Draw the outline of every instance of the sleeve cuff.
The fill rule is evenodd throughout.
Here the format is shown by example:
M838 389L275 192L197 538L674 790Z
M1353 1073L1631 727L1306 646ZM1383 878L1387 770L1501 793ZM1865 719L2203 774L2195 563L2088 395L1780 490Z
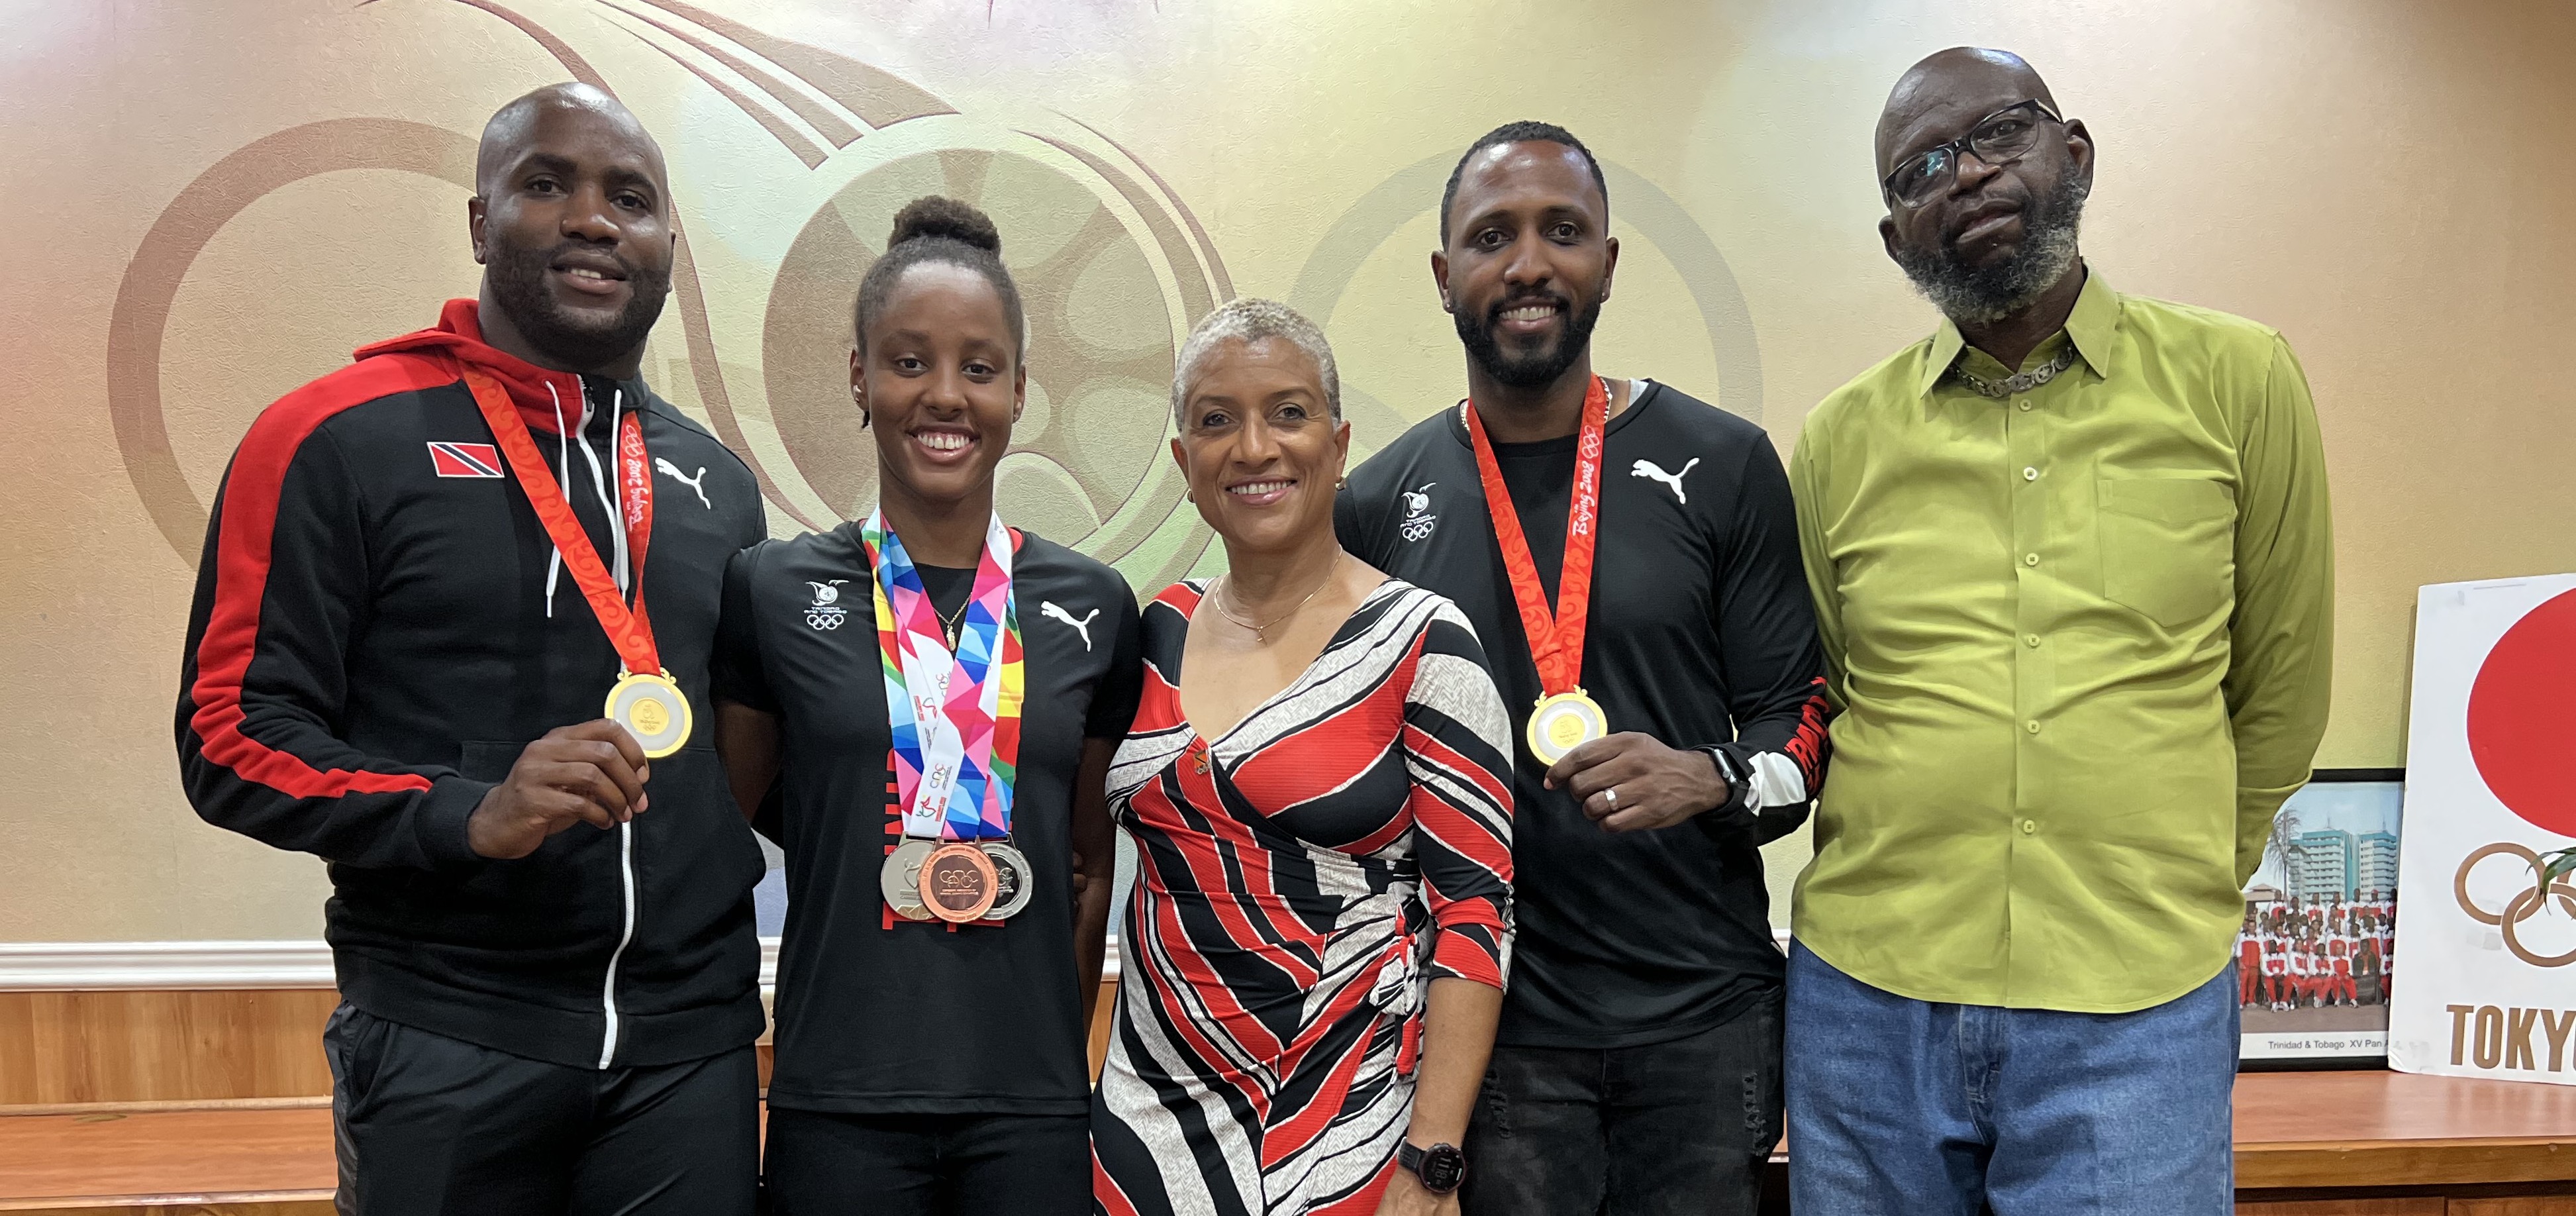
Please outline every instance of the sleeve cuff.
M430 868L444 870L466 868L485 861L470 846L467 825L471 815L494 785L455 775L437 778L415 809L415 824L421 848Z

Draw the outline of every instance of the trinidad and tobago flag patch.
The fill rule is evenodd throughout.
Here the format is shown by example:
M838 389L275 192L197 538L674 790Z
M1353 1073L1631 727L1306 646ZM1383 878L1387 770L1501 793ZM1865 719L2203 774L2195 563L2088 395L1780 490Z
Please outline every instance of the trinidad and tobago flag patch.
M492 444L430 441L427 445L436 475L443 478L501 478L503 474L496 446Z

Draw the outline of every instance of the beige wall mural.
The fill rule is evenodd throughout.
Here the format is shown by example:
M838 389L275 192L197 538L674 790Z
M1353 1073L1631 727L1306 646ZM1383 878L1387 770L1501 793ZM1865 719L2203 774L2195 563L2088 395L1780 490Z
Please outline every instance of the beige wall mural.
M548 80L587 79L632 106L668 150L684 243L646 374L753 465L780 534L830 525L873 501L873 459L842 388L850 297L902 202L937 190L994 213L1031 309L1031 406L999 475L1005 516L1116 564L1145 591L1217 560L1162 452L1169 364L1190 323L1236 293L1280 296L1325 323L1340 355L1359 447L1368 451L1459 394L1461 357L1426 270L1440 185L1461 146L1499 121L1538 116L1569 125L1603 158L1626 257L1597 341L1604 370L1665 380L1765 426L1785 451L1816 399L1933 323L1877 248L1869 134L1888 82L1914 57L1962 41L2026 52L2104 149L2086 249L2120 288L2232 310L2283 328L2313 376L2333 465L2342 565L2336 715L2321 764L2399 764L2412 589L2420 583L2576 568L2576 391L2552 365L2576 305L2576 103L2553 58L2576 47L2576 16L2552 3L1988 3L1237 0L220 0L188 5L15 5L0 61L1 230L13 456L1 481L0 605L0 941L317 936L321 866L205 827L177 795L170 732L179 644L207 509L235 440L265 403L476 286L463 226L476 132L498 103ZM1805 858L1797 837L1772 847L1776 883Z

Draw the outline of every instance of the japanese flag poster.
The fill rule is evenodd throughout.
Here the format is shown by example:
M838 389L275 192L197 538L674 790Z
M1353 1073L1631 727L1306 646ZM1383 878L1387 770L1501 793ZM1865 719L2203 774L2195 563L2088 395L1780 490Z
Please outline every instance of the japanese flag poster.
M2400 868L2404 893L2397 911L2396 957L2402 960L2391 1005L2389 1054L2393 1067L2410 1072L2576 1084L2576 874L2541 884L2547 858L2576 844L2576 575L2425 586L2419 592Z

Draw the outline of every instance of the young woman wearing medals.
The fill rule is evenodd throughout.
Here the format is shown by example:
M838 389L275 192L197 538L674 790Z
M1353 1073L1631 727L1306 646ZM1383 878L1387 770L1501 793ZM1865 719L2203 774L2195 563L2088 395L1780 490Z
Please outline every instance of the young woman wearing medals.
M1003 522L994 509L994 476L1025 400L1025 320L992 223L967 205L935 196L907 205L857 294L851 394L877 444L879 504L860 521L744 551L728 569L717 669L718 740L738 800L786 851L789 908L781 950L764 1182L777 1213L1079 1213L1089 1208L1086 1025L1101 970L1114 841L1103 790L1110 756L1133 716L1140 674L1138 613L1128 585L1110 568Z
M1349 449L1332 355L1317 327L1275 302L1237 299L1200 322L1177 361L1174 452L1201 515L1225 543L1227 575L1168 587L1145 613L1145 694L1111 773L1112 806L1139 846L1139 873L1125 922L1115 1031L1093 1111L1098 1210L1115 1216L1219 1213L1452 1213L1467 1163L1459 1150L1492 1043L1509 955L1512 810L1509 720L1474 634L1448 599L1383 575L1344 552L1334 536L1334 493Z

